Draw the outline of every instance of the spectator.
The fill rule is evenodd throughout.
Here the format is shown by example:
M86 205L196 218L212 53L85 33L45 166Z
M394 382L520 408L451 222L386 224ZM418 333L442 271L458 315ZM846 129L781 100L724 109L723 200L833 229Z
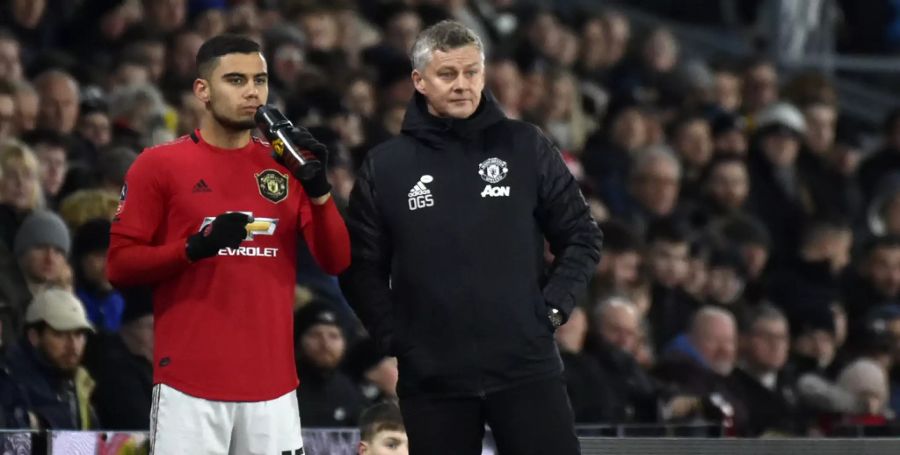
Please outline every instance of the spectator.
M749 311L742 320L740 331L739 360L734 375L742 401L746 404L748 415L748 423L746 435L754 437L766 434L800 434L801 430L796 399L795 378L784 368L788 360L790 337L787 320L781 311L770 305L762 305Z
M732 217L746 215L747 202L750 191L750 179L746 163L740 156L725 154L720 154L713 158L704 171L702 178L700 179L702 196L700 210L704 212L702 216L706 223L715 224Z
M779 100L779 81L777 71L773 62L763 59L756 59L747 63L743 72L743 84L742 111L749 116L751 122L756 122L755 117L762 111Z
M641 318L631 301L623 297L613 296L602 301L594 309L591 315L589 336L586 349L588 354L599 366L605 380L603 384L594 384L594 387L606 389L609 401L606 405L610 414L610 422L653 422L658 420L658 392L653 382L636 360L641 330Z
M38 117L38 122L41 127L49 129L68 135L74 131L79 114L79 84L71 75L61 70L46 70L35 78L35 85L40 98Z
M828 203L819 199L817 191L822 183L818 175L808 173L798 165L802 134L806 131L805 121L799 111L790 104L781 103L773 105L759 114L756 119L757 127L750 152L751 202L755 213L765 224L772 238L773 261L778 262L786 261L791 256L784 254L800 241L801 229L806 219L817 211L819 202Z
M29 82L23 80L16 83L15 103L16 111L14 120L15 124L15 131L20 134L30 131L36 128L40 102L38 93L35 89Z
M674 340L669 345L653 372L657 378L676 390L677 394L691 396L696 400L694 404L695 411L708 418L721 419L724 424L741 432L746 431L746 410L736 387L730 378L736 361L737 334L734 316L728 311L716 308L706 307L697 311L691 321L689 330Z
M71 243L68 229L60 218L51 212L41 210L34 212L25 219L15 238L13 251L18 267L14 272L4 274L0 288L0 301L4 302L3 312L0 316L3 344L7 346L22 333L23 322L22 317L28 304L34 295L47 287L65 285L68 280L67 274L71 272L66 261Z
M399 407L392 403L380 403L366 409L360 419L360 440L357 450L357 455L409 455L408 441L402 416Z
M106 104L100 101L94 102L86 102L82 101L76 132L79 137L87 142L96 150L109 145L112 139L112 124Z
M153 315L151 290L147 288L133 288L124 291L125 307L122 317L120 330L116 333L99 334L97 339L90 342L97 343L94 365L84 362L96 379L98 386L92 399L99 418L105 429L116 430L145 431L150 427L153 381L152 375L153 363Z
M92 219L78 227L74 235L71 259L75 276L76 294L85 306L89 319L93 325L103 331L115 332L119 330L121 325L126 303L119 292L115 290L106 278L106 257L109 244L110 221L106 219Z
M711 121L711 132L714 145L714 150L716 154L731 154L746 158L748 148L747 138L742 128L742 123L739 117L732 113L721 113L714 116Z
M747 305L743 298L746 280L746 268L739 251L729 245L717 245L711 253L708 264L708 277L705 283L703 298L707 304L727 309L735 314L741 310Z
M876 190L886 177L900 170L900 108L895 108L887 116L882 129L883 139L881 147L863 160L859 167L858 180L862 190L864 199L868 204L873 198Z
M120 200L118 192L101 189L87 189L77 191L63 199L59 208L59 213L71 230L75 230L88 221L94 219L101 219L112 220L115 214Z
M0 80L4 80L12 82L20 81L23 77L23 65L21 59L21 46L15 35L9 31L4 29L0 29Z
M0 145L0 183L0 236L7 249L12 250L14 236L25 217L35 209L44 207L44 198L40 182L40 174L39 162L31 149L24 144L17 142L11 142Z
M16 130L15 113L16 109L15 102L15 89L12 84L0 78L0 143L4 142L12 138Z
M599 224L604 236L603 253L597 267L591 286L593 301L601 297L613 294L626 292L637 285L640 280L642 260L641 255L643 244L640 237L633 232L626 224L613 220Z
M688 277L688 262L690 243L686 226L676 220L663 220L652 225L648 233L647 250L644 260L647 263L652 284L652 302L647 316L653 340L658 352L674 338L688 328L689 323L699 303L684 291L683 287Z
M795 306L809 301L830 302L840 299L841 285L840 280L850 260L850 251L853 241L853 234L848 224L841 220L822 220L809 223L798 246L796 257L784 266L772 272L769 284L769 295L773 302L790 314L796 310Z
M697 198L700 190L702 172L708 164L713 155L713 145L710 126L709 122L703 117L698 115L688 115L674 121L669 135L675 153L682 165L681 197Z
M295 333L298 374L303 382L298 390L301 420L308 427L330 427L355 425L365 403L365 399L349 377L338 368L345 358L345 337L338 320L336 310L332 308L331 304L324 301L312 301L295 314Z
M632 203L628 214L629 220L638 231L645 232L648 226L657 220L661 220L671 216L675 216L681 185L682 168L679 162L667 147L653 147L641 152L636 158L629 178L628 189Z
M738 112L742 104L742 81L740 76L732 70L723 67L714 70L714 98L716 106L724 111L726 115L731 115Z
M26 390L30 413L36 415L40 428L58 430L85 430L100 428L90 401L95 382L81 365L86 341L86 333L93 332L93 328L87 319L81 303L72 293L58 289L48 289L36 294L25 316L26 327L25 336L7 352L7 365L15 381Z
M588 329L588 321L584 310L580 307L576 307L572 312L568 321L559 328L554 335L559 348L564 367L564 376L566 384L566 388L573 410L575 421L581 423L615 422L612 403L613 397L609 383L612 378L603 372L596 359L585 351L586 337Z
M865 313L874 306L886 303L897 303L900 296L900 237L890 236L872 238L863 248L859 256L855 270L848 274L847 282L843 287L847 313L850 321L860 320Z
M24 141L29 145L34 152L40 166L40 174L41 184L46 204L50 207L55 208L69 168L69 144L64 136L53 130L35 130L23 136Z

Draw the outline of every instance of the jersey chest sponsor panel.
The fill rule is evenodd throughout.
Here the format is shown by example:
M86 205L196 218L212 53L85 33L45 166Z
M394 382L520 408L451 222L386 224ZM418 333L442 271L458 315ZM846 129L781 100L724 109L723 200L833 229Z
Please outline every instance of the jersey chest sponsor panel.
M296 386L291 338L292 330L291 314L301 196L298 182L289 179L285 170L272 161L267 150L262 145L239 151L219 151L189 141L174 152L176 165L168 169L167 220L162 228L164 243L186 237L207 228L218 214L234 211L248 213L255 219L240 247L220 250L218 256L198 261L180 275L160 286L159 291L164 298L158 300L156 368L156 380L204 398L227 400L261 400L284 393Z

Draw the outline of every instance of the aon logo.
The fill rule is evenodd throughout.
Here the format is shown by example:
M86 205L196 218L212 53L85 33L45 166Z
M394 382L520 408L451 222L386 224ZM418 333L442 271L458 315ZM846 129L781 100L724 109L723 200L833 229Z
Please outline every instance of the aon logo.
M433 206L434 204L433 196L430 194L421 195L408 198L408 203L410 211Z
M506 197L510 196L510 186L496 186L486 185L484 189L481 193L481 198L488 197Z

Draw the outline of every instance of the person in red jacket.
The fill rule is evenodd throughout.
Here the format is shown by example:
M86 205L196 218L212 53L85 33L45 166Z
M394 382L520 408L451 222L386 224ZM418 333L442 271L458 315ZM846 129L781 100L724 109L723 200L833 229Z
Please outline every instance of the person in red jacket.
M118 211L112 223L107 275L115 286L152 285L154 289L154 396L151 412L151 450L156 454L303 453L296 389L299 383L294 362L292 313L298 232L302 235L319 266L329 274L338 274L350 264L348 230L333 202L324 168L302 181L299 163L289 154L273 155L270 144L251 136L256 109L268 99L268 70L258 44L243 37L222 34L205 42L198 52L194 95L207 106L199 129L177 140L144 150L127 173ZM327 163L327 149L302 128L296 127L290 132L296 146Z

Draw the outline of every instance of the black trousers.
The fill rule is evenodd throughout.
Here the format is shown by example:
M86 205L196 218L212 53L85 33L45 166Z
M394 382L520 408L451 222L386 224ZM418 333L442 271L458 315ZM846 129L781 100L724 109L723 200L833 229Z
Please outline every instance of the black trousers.
M489 394L484 397L442 398L419 396L403 398L399 401L410 445L410 455L481 455L485 423L489 424L500 455L580 455L579 443L574 430L574 418L562 377L553 377L524 384Z

